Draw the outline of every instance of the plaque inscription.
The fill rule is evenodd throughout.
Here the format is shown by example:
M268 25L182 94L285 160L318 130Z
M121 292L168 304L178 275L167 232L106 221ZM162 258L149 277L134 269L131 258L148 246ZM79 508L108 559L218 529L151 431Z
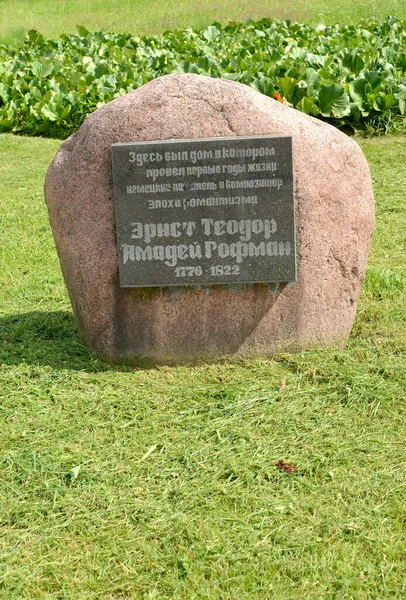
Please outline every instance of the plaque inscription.
M120 287L204 285L243 283L291 282L296 280L295 219L292 155L292 138L288 136L255 136L243 137L127 143L112 145L112 162L120 280Z

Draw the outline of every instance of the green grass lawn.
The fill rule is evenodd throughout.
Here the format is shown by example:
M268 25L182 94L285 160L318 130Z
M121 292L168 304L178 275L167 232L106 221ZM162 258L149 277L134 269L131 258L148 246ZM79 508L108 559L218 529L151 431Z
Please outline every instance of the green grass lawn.
M73 32L77 24L83 25L92 30L97 29L132 32L139 34L156 33L177 27L204 27L216 20L222 22L230 20L244 21L248 18L277 17L299 21L332 23L336 22L355 23L364 18L375 17L381 19L386 16L393 15L402 19L406 18L406 3L402 0L360 0L356 2L348 0L334 3L323 0L314 0L310 3L303 0L293 0L287 3L282 0L224 0L218 3L211 0L201 0L197 3L191 0L163 3L158 0L124 0L118 4L116 0L58 0L54 2L47 0L0 0L0 41L9 42L14 38L21 39L26 31L33 28L39 30L46 36L55 37L62 33Z
M171 599L381 600L406 598L406 513L405 502L406 268L405 137L386 137L360 142L370 163L377 202L377 222L366 280L352 335L345 350L325 350L229 364L137 370L102 364L81 342L76 331L47 220L42 191L44 173L60 141L0 135L0 363L0 598L5 600ZM283 459L297 468L292 474L279 470L274 462Z

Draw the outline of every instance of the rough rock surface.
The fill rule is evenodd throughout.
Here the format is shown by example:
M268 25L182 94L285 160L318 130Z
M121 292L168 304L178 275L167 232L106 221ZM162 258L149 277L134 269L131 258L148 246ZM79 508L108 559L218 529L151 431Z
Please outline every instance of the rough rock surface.
M77 133L63 143L47 173L45 184L45 196L60 262L79 329L85 341L103 360L136 364L141 359L151 359L156 362L186 362L198 358L245 357L306 349L317 346L342 345L350 333L364 276L374 221L373 193L368 165L358 145L334 128L264 96L242 84L190 74L174 74L159 78L99 109L87 118ZM293 136L298 246L298 282L271 291L268 286L259 284L236 291L225 287L202 290L186 288L175 295L168 289L119 288L111 162L111 144L120 142L260 135L281 134Z

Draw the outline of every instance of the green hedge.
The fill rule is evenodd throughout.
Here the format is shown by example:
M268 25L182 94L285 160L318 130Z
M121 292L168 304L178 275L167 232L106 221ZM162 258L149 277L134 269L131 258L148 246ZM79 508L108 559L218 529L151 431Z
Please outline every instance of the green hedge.
M368 21L356 26L337 25L312 27L308 25L267 19L223 26L216 23L201 31L190 29L166 32L159 36L138 37L131 34L91 33L79 26L77 35L62 35L59 40L48 40L36 31L29 31L25 40L18 48L0 46L0 130L65 138L78 128L87 114L116 97L126 93L161 75L174 72L190 72L239 81L311 115L324 119L338 127L367 128L375 130L387 130L404 118L406 97L406 22L390 17L383 22Z

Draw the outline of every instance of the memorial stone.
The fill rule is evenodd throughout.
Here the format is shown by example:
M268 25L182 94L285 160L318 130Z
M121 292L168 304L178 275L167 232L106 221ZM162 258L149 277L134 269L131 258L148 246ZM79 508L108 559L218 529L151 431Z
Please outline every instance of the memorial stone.
M374 205L369 167L358 145L338 130L238 83L189 74L172 74L157 79L93 112L73 136L63 143L46 175L45 196L56 246L78 327L85 342L104 360L136 365L145 360L157 363L176 363L237 357L269 356L277 352L297 351L322 346L342 346L349 336L364 276L374 221Z

